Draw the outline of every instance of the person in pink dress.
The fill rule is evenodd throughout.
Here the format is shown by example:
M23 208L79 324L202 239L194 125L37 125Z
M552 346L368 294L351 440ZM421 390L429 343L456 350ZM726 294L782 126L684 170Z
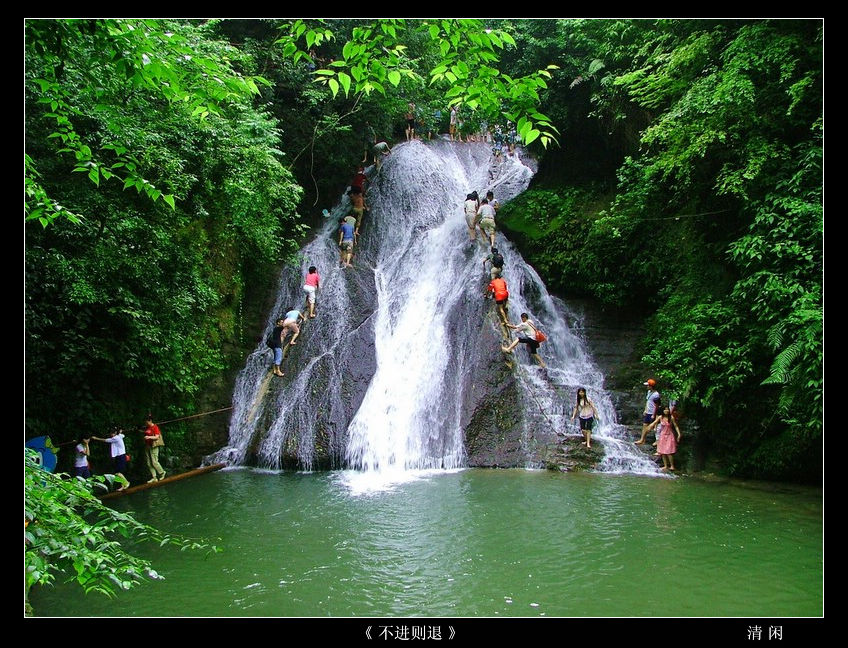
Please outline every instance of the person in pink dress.
M662 408L662 414L658 417L648 427L648 431L657 426L658 431L657 438L658 436L657 453L661 456L663 463L663 471L671 470L675 472L674 459L674 455L681 438L681 433L676 421L672 415L669 407Z

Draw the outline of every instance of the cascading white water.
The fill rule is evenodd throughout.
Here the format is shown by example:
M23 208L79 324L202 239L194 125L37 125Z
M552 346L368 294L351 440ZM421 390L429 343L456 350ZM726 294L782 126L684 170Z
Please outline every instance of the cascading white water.
M322 277L317 318L307 323L283 379L270 377L270 353L261 342L237 380L229 445L208 460L281 468L284 456L296 456L298 467L311 469L318 459L365 474L402 475L411 471L458 468L465 465L463 414L481 354L493 352L479 341L484 291L488 278L481 266L489 245L469 243L462 206L466 193L491 189L502 203L526 189L533 172L517 158L508 158L493 168L487 146L440 141L429 143L413 142L395 147L366 195L370 210L365 218L352 269L339 269L337 246L338 217L347 213L347 198L340 203L318 237L303 250L303 266L283 271L279 297L266 326L266 337L278 315L302 303L301 280L306 267L316 264ZM496 243L506 259L504 274L510 289L510 315L514 321L523 310L550 336L541 351L548 365L547 372L532 364L522 347L516 348L518 382L524 403L522 447L530 467L540 458L539 445L566 431L577 385L586 387L601 416L594 435L603 440L607 456L601 469L656 474L656 466L627 443L603 384L603 377L595 368L581 340L570 331L564 318L565 305L551 298L535 272L500 233Z

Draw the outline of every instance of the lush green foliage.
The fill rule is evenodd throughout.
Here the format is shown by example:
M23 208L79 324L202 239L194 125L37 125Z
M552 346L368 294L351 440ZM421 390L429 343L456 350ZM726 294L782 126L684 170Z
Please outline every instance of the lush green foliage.
M547 273L563 268L562 286L571 293L587 290L610 304L657 308L649 327L643 362L662 379L665 395L678 398L701 421L706 440L727 458L732 471L755 476L816 478L821 454L823 377L822 372L822 46L820 21L616 21L559 21L526 27L517 36L530 66L539 53L562 39L573 45L558 62L564 73L545 98L559 107L548 109L563 134L564 149L591 121L601 125L608 145L585 151L587 165L603 169L621 148L617 194L605 210L592 210L560 231L560 247L546 246L540 263ZM517 208L527 207L523 219L536 221L557 210L557 202L528 197ZM557 153L542 161L541 179L549 185L556 174L544 168L562 159ZM582 245L574 249L572 231L582 231ZM558 188L562 204L571 199ZM540 186L531 196L543 196Z
M216 547L204 541L196 541L164 533L138 521L131 515L108 508L92 493L92 489L105 488L114 481L112 475L101 476L86 480L71 478L66 474L49 473L41 469L34 459L35 451L25 450L25 585L27 593L32 586L52 583L59 573L77 582L85 591L113 595L120 590L125 590L145 580L162 578L152 567L149 561L130 554L123 548L121 541L153 541L163 546L170 544L186 549L202 549L217 551Z
M250 104L255 83L231 67L250 63L239 50L209 37L209 27L159 21L27 21L27 164L40 175L26 186L44 202L45 196L81 218L54 220L50 227L28 225L26 247L27 427L32 432L64 437L59 426L73 419L102 430L109 422L137 421L150 409L161 419L165 404L180 413L207 378L223 369L223 345L241 340L240 306L251 284L265 286L264 278L279 259L295 251L300 229L295 210L301 192L282 163L276 120ZM73 117L72 139L88 152L82 157L55 144L56 109L44 102L60 90L65 114ZM96 182L92 175L72 173L83 164L111 180L123 173L121 182Z
M462 104L472 111L479 111L478 119L492 121L502 117L514 121L522 140L529 145L538 138L546 148L554 140L556 131L548 117L538 111L540 92L546 88L555 64L518 77L510 76L496 67L499 60L498 51L516 42L507 30L489 28L480 20L460 19L409 21L392 19L369 22L353 28L340 53L327 67L315 70L316 82L327 84L335 97L341 91L347 96L377 92L385 96L388 86L399 87L404 79L423 85L424 78L429 78L429 85L443 88L443 99L448 106ZM297 19L285 29L279 41L285 55L296 60L311 60L310 53L297 47L301 39L308 50L336 37L334 32L323 24L311 25ZM418 47L410 48L409 43L417 41Z
M414 100L423 130L446 131L449 105L461 105L468 127L509 118L543 156L535 189L500 211L501 222L536 247L531 258L552 285L566 292L595 295L607 303L654 311L643 361L702 423L707 436L740 473L794 476L816 472L798 459L820 456L822 399L822 30L820 21L612 20L474 20L204 21L61 20L26 22L26 305L28 430L48 434L72 419L100 427L110 420L137 420L139 412L168 402L174 414L189 413L202 383L224 367L223 347L243 337L241 306L252 285L265 287L269 264L293 251L300 233L296 211L299 201L315 212L335 201L372 138L403 137L403 113ZM724 418L738 410L745 422L724 433ZM561 148L540 149L556 135Z

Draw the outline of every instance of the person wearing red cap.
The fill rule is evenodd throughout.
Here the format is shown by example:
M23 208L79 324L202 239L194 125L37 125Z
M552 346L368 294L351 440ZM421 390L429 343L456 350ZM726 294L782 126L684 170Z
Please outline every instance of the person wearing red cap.
M652 377L642 384L647 387L646 402L643 417L641 438L634 444L639 445L644 444L647 433L656 416L661 397L659 392L656 388L656 382Z

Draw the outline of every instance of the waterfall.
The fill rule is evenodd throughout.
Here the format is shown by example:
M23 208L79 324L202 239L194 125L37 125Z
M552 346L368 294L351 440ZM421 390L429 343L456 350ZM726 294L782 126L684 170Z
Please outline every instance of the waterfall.
M577 385L586 387L601 415L594 436L602 440L607 454L601 470L657 473L655 464L633 449L615 418L613 407L583 342L566 326L567 305L549 296L537 274L499 232L496 244L505 258L504 274L510 290L510 318L526 310L550 338L540 349L549 369L536 368L520 344L510 359L499 350L502 339L492 303L483 298L489 278L482 265L490 246L469 242L462 204L467 192L492 190L501 204L525 190L534 172L516 156L493 166L488 146L440 141L424 143L416 141L396 146L378 173L372 168L366 212L351 269L339 268L338 221L350 209L347 196L333 210L317 237L302 250L300 266L283 269L276 303L268 318L263 338L237 379L228 445L206 460L272 468L348 468L363 473L407 473L411 471L460 468L468 462L464 434L469 423L486 416L491 389L480 387L492 367L513 366L507 377L517 397L508 408L511 422L497 421L493 425L510 428L516 436L515 463L531 467L539 465L546 446L567 429ZM315 264L321 277L316 319L308 320L283 364L284 379L270 375L271 353L264 343L278 316L293 308L303 309L302 281L306 268Z

